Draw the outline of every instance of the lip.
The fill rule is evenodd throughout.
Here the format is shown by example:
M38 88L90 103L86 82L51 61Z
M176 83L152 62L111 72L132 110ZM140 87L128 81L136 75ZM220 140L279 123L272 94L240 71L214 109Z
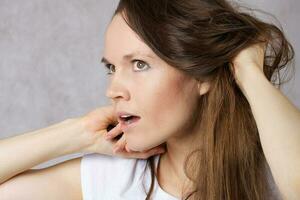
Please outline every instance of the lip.
M133 127L137 124L140 119L137 119L137 120L129 124L124 124L126 123L122 121L121 123L121 127L120 127L122 130L124 132Z
M121 128L123 132L128 130L130 128L134 127L141 118L142 117L126 112L118 112L117 114L118 118L118 122L121 124L120 128ZM123 115L133 115L139 118L134 118L130 124L129 124L125 121L120 118L120 116L122 116Z
M132 115L140 117L138 115L131 113L123 111L120 111L116 113L116 114L118 118L118 119L123 115Z

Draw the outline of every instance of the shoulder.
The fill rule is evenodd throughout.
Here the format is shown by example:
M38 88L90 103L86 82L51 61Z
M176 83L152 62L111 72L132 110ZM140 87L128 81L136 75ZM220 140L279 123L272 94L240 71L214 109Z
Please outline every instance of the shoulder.
M142 159L124 158L115 156L111 156L95 153L90 154L86 154L82 157L81 164L81 179L82 191L84 199L107 199L112 198L111 194L115 197L119 194L123 193L133 186L139 184L142 175L146 164L146 160Z

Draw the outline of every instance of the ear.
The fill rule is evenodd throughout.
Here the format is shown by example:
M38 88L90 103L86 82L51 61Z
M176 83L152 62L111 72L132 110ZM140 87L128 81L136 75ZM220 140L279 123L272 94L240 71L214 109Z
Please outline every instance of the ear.
M198 91L200 96L208 92L210 87L210 86L209 82L202 82L198 81L197 87L198 85Z

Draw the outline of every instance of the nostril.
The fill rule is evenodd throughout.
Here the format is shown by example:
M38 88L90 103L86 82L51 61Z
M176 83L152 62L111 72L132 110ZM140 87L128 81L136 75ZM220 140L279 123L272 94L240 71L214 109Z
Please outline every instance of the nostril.
M106 96L107 97L112 100L115 100L120 98L123 97L115 93L110 92L112 93L107 93Z
M117 86L115 83L113 87L112 84L106 89L105 96L106 94L106 98L107 97L114 100L124 99L125 100L129 100L130 98L129 92L126 87L124 87L121 85Z

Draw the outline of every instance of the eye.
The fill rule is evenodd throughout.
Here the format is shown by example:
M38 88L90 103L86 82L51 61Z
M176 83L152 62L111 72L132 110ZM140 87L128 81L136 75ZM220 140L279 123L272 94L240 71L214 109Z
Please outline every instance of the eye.
M133 60L130 62L134 64L134 68L135 67L139 70L134 70L137 71L141 71L145 69L145 70L151 67L145 62L141 60ZM108 70L107 75L110 75L114 73L115 71L115 66L109 63L105 64L106 69ZM136 66L135 64L136 62Z
M135 67L136 65L136 68L140 69L138 70L136 71L140 71L146 68L147 69L151 67L145 62L140 60L133 60L132 63L136 63Z
M111 72L111 67L113 66L114 68L114 65L110 64L105 64L105 66L107 69L108 70L107 75L110 75L114 72Z

